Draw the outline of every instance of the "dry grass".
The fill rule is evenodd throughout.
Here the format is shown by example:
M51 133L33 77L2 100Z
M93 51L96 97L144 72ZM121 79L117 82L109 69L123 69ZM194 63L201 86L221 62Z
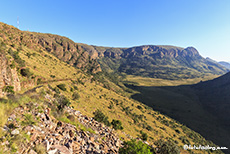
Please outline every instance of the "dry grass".
M199 83L201 81L205 81L213 79L217 77L219 77L219 75L214 75L206 76L202 78L187 79L175 80L158 79L154 78L144 77L138 76L128 75L125 80L125 82L130 82L135 84L139 86L172 86L185 85L189 85Z

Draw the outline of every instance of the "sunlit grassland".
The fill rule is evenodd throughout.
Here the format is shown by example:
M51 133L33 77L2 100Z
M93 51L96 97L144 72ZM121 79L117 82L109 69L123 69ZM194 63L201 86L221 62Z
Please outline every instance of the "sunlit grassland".
M213 79L217 77L219 77L219 75L213 75L205 76L201 78L187 79L173 80L161 79L145 77L131 75L127 75L126 79L123 81L126 83L130 83L139 86L173 86L184 85L188 85L195 84L201 81L205 81Z

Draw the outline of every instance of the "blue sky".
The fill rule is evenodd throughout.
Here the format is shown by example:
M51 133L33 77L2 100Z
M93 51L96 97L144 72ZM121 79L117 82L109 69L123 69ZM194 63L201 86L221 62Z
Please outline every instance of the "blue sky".
M37 1L19 0L1 1L0 10L0 21L17 27L17 17L19 17L19 29L25 30L62 35L74 40L72 41L93 45L117 47L128 47L148 44L157 45L173 45L183 47L193 46L198 49L202 56L211 58L218 61L222 60L226 61L230 61L230 0L67 0L63 1L57 0L41 0Z

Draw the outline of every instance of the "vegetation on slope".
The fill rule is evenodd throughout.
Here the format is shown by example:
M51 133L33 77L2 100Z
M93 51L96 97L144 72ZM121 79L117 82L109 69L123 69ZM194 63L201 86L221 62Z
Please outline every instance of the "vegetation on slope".
M105 116L108 117L108 121L114 124L110 127L117 125L121 128L120 123L124 129L117 131L121 139L128 140L134 138L141 138L146 141L151 145L158 141L168 141L172 142L179 147L182 152L189 152L183 150L183 144L196 144L207 145L207 144L215 146L212 142L205 140L202 136L183 125L168 117L157 112L146 106L123 95L116 93L116 90L110 90L104 87L104 83L99 82L99 80L84 72L71 66L71 65L61 61L48 51L43 49L45 47L38 45L40 43L17 41L21 39L14 35L21 31L16 30L15 32L7 33L7 37L1 40L5 45L4 50L8 53L8 57L15 61L15 66L18 70L18 74L21 74L20 79L21 80L23 89L20 93L28 94L29 92L39 90L37 89L30 89L32 90L27 92L28 88L39 86L41 94L49 94L53 97L64 96L65 101L59 104L58 109L60 110L63 106L68 105L73 107L78 110L83 114L93 118L96 110L102 111ZM109 88L123 90L108 80L105 81L112 87ZM2 113L6 113L5 109L8 109L7 104L2 103ZM1 123L1 128L5 124L4 119ZM196 152L201 152L205 153L211 151L193 151ZM15 29L11 27L8 27L9 31ZM29 37L27 41L31 40L29 35L24 35Z
M184 133L184 126L169 118L156 112L145 106L126 97L120 95L110 90L103 88L99 82L91 81L91 77L82 73L69 65L58 60L53 56L46 52L47 57L42 58L42 53L34 51L23 47L19 54L19 55L25 62L25 67L28 68L33 75L29 77L21 76L21 80L28 84L28 81L34 81L34 86L36 86L36 80L41 79L39 85L42 84L46 87L40 89L41 93L46 93L51 94L55 97L56 94L65 96L69 101L64 101L64 105L69 105L80 111L84 114L94 118L93 114L97 109L103 111L103 114L108 117L108 121L114 123L114 127L116 122L111 121L119 120L123 128L121 132L119 129L117 131L121 138L125 139L125 140L138 137L147 139L147 142L152 145L156 141L160 139L167 140L172 140L177 146L182 147L185 141L192 144L197 142L198 139L187 138L188 134ZM26 56L28 52L36 52L36 58ZM78 97L73 99L74 93L78 93ZM207 142L200 136L199 137L203 143ZM194 132L188 129L193 134L198 134ZM3 113L6 107L2 107ZM3 127L4 121L0 123ZM55 74L55 78L50 76ZM24 92L27 89L25 85ZM60 103L60 109L63 107ZM54 63L57 67L53 67ZM146 134L144 138L142 134ZM183 137L183 140L180 138Z

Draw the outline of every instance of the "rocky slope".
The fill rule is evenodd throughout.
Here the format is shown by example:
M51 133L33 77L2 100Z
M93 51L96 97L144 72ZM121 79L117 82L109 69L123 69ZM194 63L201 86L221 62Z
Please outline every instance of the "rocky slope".
M88 128L92 128L93 132L84 131L79 129L78 125L74 125L56 120L50 113L51 109L45 106L31 102L22 107L22 106L15 108L13 112L9 117L7 122L3 128L5 132L5 136L0 140L3 140L2 145L5 145L3 152L7 153L11 151L13 147L18 153L26 153L35 154L40 152L45 153L51 154L58 153L68 154L75 153L83 154L88 153L118 153L119 148L122 142L121 141L112 129L107 127L103 124L99 123L92 118L82 115L80 112L75 110L68 107L65 108L64 112L69 115L68 118L72 121L77 120L81 124ZM15 147L10 142L9 136L15 139L18 135L22 140L26 139ZM46 98L51 102L50 96L46 94Z
M21 87L19 78L17 73L16 68L11 68L9 64L9 63L4 51L0 51L0 97L5 96L9 91L13 91L16 92L21 90Z

